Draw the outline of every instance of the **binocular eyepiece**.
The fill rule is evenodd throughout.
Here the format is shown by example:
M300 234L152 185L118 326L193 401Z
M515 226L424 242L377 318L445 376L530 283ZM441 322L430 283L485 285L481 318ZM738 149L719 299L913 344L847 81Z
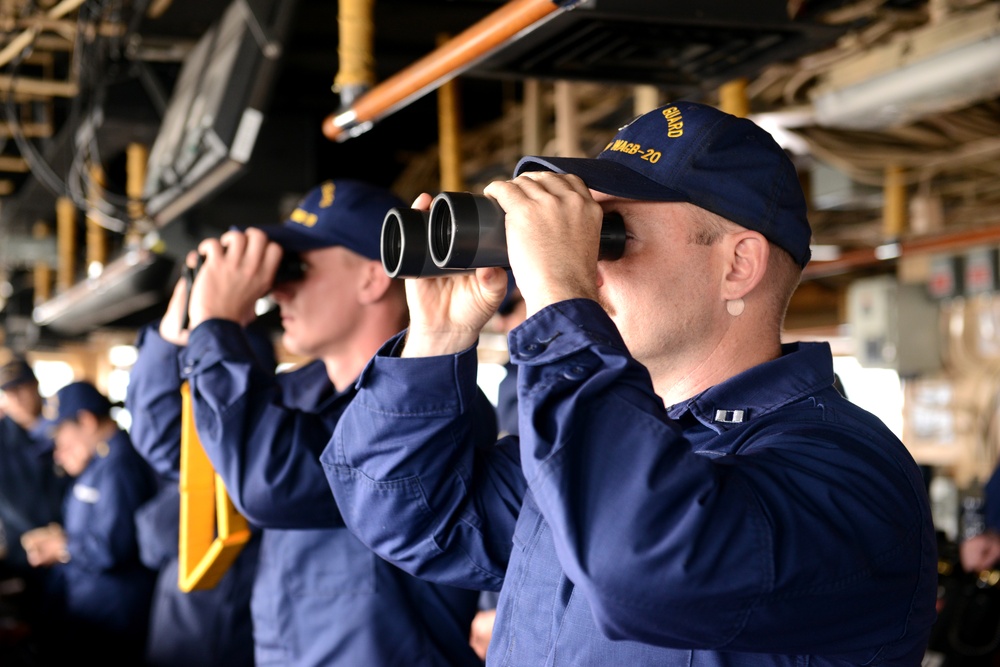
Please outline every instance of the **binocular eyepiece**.
M273 285L277 285L281 283L290 282L301 280L305 277L305 267L301 256L297 253L287 250L283 250L282 256L276 269Z
M505 213L493 198L462 192L442 192L433 199L428 212L394 207L386 214L381 233L381 261L389 277L431 277L484 267L509 268L506 242ZM624 251L625 237L624 223L620 215L610 212L604 216L600 240L599 258L603 260L619 259Z

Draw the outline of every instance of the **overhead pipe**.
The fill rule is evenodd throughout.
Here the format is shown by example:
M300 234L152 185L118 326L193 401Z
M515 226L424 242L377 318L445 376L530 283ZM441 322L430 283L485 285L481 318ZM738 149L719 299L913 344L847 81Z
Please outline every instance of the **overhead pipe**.
M438 90L439 159L440 185L441 191L465 191L465 186L462 170L461 147L461 123L458 85L454 79L442 84ZM438 44L444 44L447 40L447 36L439 36Z
M80 92L77 83L69 81L55 81L26 77L14 77L8 74L1 74L0 79L0 93L10 94L16 89L16 93L24 95L48 97L64 97L69 98L77 96Z
M60 291L67 290L72 287L75 281L76 265L76 231L77 209L71 198L63 196L58 198L56 202L57 236L57 253L58 257L57 274L57 287Z
M648 85L639 85L634 88L633 97L633 110L635 116L639 116L660 107L660 91L656 86Z
M981 245L993 245L1000 244L1000 224L988 227L984 227L944 234L930 235L877 248L860 249L846 252L836 259L825 261L812 261L803 269L802 280L810 280L850 273L859 269L872 268L900 258L926 254L953 252Z
M104 172L100 165L91 165L90 170L90 183L88 197L90 209L86 216L86 267L87 275L92 277L102 271L107 262L108 252L108 244L107 231L99 222L96 209L102 196L105 183Z
M501 7L429 54L371 89L345 110L329 115L322 124L322 130L327 139L339 141L361 134L371 128L375 121L399 109L465 71L510 40L526 31L535 29L558 13L577 5L582 0L512 0Z
M136 223L145 218L145 207L143 197L144 184L146 179L149 154L149 148L144 144L136 142L128 143L126 151L126 194L128 199L127 208L131 224L126 234L126 245L137 245L141 240L142 231Z
M540 81L536 79L525 79L523 86L522 155L537 155L543 153L544 141L544 110L542 90Z
M555 133L556 155L567 157L585 157L584 153L580 146L581 124L575 84L561 80L554 83Z
M904 169L897 165L887 165L884 172L883 197L883 238L889 241L893 241L902 237L906 230L907 224L907 199L906 178Z
M30 167L25 159L19 156L0 156L0 172L23 173L30 171Z
M721 111L743 118L748 116L750 110L749 97L747 91L748 82L746 78L737 78L721 85L719 89L719 98L720 102L719 107Z
M338 4L338 52L339 70L334 80L333 91L340 95L341 106L349 106L356 99L372 88L375 82L373 48L373 12L374 0L341 0Z
M42 22L38 21L8 42L4 49L0 50L0 66L4 66L16 58L23 50L31 45L43 27ZM46 18L56 20L61 18L80 7L86 0L64 0L50 9L45 14Z

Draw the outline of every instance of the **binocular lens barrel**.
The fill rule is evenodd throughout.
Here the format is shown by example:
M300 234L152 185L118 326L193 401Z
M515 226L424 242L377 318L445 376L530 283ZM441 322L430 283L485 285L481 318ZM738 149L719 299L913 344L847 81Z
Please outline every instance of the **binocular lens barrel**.
M380 251L382 264L387 275L393 277L409 275L405 269L411 264L415 254L410 246L416 239L413 233L406 234L406 226L415 224L408 219L417 217L416 228L422 232L427 214L411 209L392 208L387 214L383 222L380 239ZM420 266L424 265L421 260Z
M381 235L381 258L384 269L389 277L428 277L484 267L509 268L506 242L505 213L493 198L462 192L442 192L432 200L429 212L397 208L390 209L384 220ZM616 260L624 253L625 237L624 223L620 215L611 212L604 217L600 240L599 259Z
M506 244L505 213L495 200L484 196L461 192L442 192L431 201L428 233L431 258L439 268L449 268L509 267Z
M442 269L471 269L483 267L509 267L506 243L505 212L493 198L469 193L442 192L431 201L428 233L430 254L435 264ZM603 260L616 260L624 253L625 229L621 216L615 213L609 213L604 216L600 239L599 258Z
M383 268L389 277L396 278L437 276L447 272L434 265L427 248L428 212L412 209L394 208L389 210L384 219L380 239L380 251Z

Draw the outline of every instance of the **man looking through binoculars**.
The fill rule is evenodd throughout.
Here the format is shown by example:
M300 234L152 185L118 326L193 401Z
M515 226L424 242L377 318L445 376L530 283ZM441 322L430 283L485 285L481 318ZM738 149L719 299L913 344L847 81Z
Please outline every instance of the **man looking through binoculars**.
M317 459L345 407L353 400L357 375L380 344L405 326L407 313L402 286L385 275L378 258L380 228L385 212L400 201L388 191L359 181L341 179L320 184L306 195L284 225L228 232L198 245L203 260L192 284L188 311L190 332L181 330L187 285L179 282L159 332L178 347L178 367L190 386L195 422L203 446L238 510L263 532L251 606L257 665L481 665L468 643L470 622L475 612L477 592L424 582L381 560L347 531ZM299 368L276 376L259 368L242 329L254 316L253 303L270 291L280 309L285 349L314 360ZM283 251L299 253L304 270L301 276L272 286ZM482 423L495 436L495 418Z
M384 346L360 376L360 388L321 458L348 527L378 553L419 576L449 584L501 591L487 665L602 665L919 664L935 614L936 558L934 532L920 472L903 445L876 419L837 393L827 344L781 344L783 314L810 254L805 202L793 166L773 139L753 123L686 101L651 111L624 127L596 159L524 157L510 181L492 183L484 190L505 212L507 255L529 316L507 339L518 374L519 437L485 443L472 432L477 337L507 291L502 269L407 281L410 329ZM625 251L617 261L597 259L602 215L620 213L626 228ZM422 194L414 207L427 208L431 197Z

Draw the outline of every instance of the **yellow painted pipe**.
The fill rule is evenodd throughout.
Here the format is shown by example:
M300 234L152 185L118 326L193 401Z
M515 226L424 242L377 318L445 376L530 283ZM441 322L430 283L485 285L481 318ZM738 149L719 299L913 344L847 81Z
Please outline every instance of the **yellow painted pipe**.
M98 264L102 267L106 265L108 252L107 231L97 220L93 213L88 213L86 220L86 263L88 274L94 264ZM88 197L90 206L94 207L101 196L101 191L105 182L103 169L98 165L93 165L90 169L91 188Z
M904 169L897 165L890 165L885 168L883 191L884 195L883 212L883 238L890 240L900 239L907 227L907 193Z
M719 89L720 110L739 117L746 117L749 113L749 99L747 93L747 78L738 78L721 85Z
M373 14L374 0L340 0L338 4L338 53L339 69L334 81L334 91L339 93L369 89L375 83L373 45Z
M462 171L461 140L461 120L458 85L453 78L439 87L437 92L438 102L439 152L440 187L441 191L465 191L465 186ZM441 35L438 39L439 44L447 43L447 36Z
M127 145L126 153L126 194L129 199L130 215L137 217L142 215L141 203L147 171L149 150L146 145L134 142ZM133 204L138 204L139 208L133 210Z
M149 153L149 148L143 144L135 142L128 144L126 150L126 194L128 198L127 208L130 219L134 222L145 217L145 209L142 197L146 178ZM126 245L132 245L141 241L140 230L133 224L126 234Z
M59 197L56 202L57 236L57 253L58 257L57 274L57 290L66 290L74 285L76 270L76 230L77 208L74 202L68 197Z

